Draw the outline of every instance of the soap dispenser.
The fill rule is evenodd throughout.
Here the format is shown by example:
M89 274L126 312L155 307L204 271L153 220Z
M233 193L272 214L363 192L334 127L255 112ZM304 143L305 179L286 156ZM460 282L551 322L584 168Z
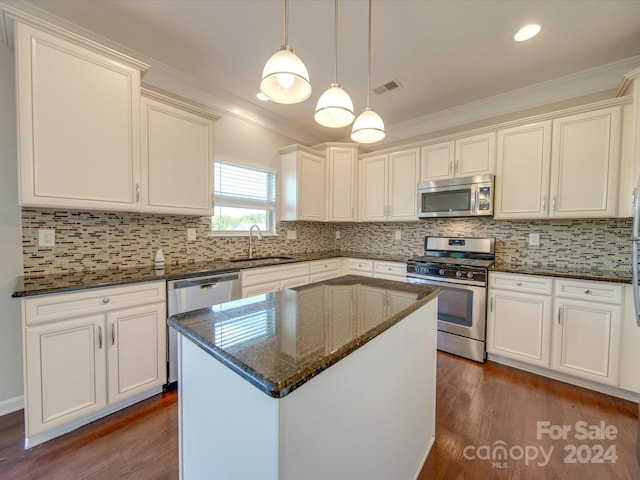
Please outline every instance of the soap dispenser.
M154 260L154 269L159 270L161 270L165 268L165 260L163 252L161 248L159 248L156 252Z

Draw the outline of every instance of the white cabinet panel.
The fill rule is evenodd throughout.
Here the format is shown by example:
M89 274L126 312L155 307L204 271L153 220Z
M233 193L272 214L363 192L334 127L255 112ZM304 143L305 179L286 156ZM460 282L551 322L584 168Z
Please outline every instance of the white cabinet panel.
M496 193L494 209L494 217L498 219L517 218L543 218L547 216L549 200L549 181L551 158L551 121L547 121L498 131L497 165L495 181Z
M206 216L212 214L212 196L214 149L214 124L213 120L156 100L142 97L142 211L175 214L190 214Z
M483 175L494 173L495 155L495 132L490 132L459 139L455 141L455 177L461 177Z
M140 144L139 113L140 71L90 49L16 22L16 45L20 158L20 197L22 206L61 207L106 210L139 210L139 201L135 193L140 182Z
M452 178L454 174L453 169L455 158L455 141L450 141L424 146L421 149L421 181L431 181Z
M326 160L324 156L298 145L280 150L280 219L290 221L298 220L317 221L326 221L325 209L326 181Z
M355 211L356 199L356 180L357 148L329 147L327 152L328 172L328 193L327 197L328 205L328 221L354 221L356 213Z
M387 169L388 159L388 155L377 155L377 156L361 159L359 163L359 185L360 199L359 203L360 213L360 220L365 221L381 221L387 219L387 202L388 180Z

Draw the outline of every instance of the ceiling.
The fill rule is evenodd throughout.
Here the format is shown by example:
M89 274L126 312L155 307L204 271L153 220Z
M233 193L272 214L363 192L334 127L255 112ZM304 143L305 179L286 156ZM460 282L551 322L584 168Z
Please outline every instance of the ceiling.
M640 0L561 1L548 0L373 0L371 88L396 79L404 86L381 95L371 94L371 104L382 117L388 128L536 84L633 57L640 62ZM263 65L284 41L284 0L32 0L19 3L40 8L145 56L144 60L172 67L197 80L200 86L239 105L304 130L325 141L343 140L349 137L350 127L331 129L314 124L313 115L316 101L334 80L333 51L334 2L330 0L291 0L289 7L289 42L308 67L313 89L310 99L298 105L283 105L256 100ZM339 0L338 80L352 97L357 115L366 105L367 77L367 40L368 2L364 0ZM543 25L541 34L529 42L517 43L511 39L517 29L531 21Z

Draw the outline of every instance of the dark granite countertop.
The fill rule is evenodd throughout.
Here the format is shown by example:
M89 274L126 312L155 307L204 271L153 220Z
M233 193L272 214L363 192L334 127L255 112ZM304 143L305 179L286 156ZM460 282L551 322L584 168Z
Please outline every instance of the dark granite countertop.
M275 398L283 397L354 351L436 297L442 289L430 286L350 275L301 287L256 296L172 316L167 320L170 325L214 357L267 394ZM325 301L333 288L348 294L333 297L331 302ZM395 297L393 302L382 302L386 295ZM341 303L336 298L344 299Z
M588 280L631 284L631 273L624 273L611 271L593 270L567 269L562 270L551 268L547 266L534 267L529 265L520 265L496 263L490 270L499 272L525 274L582 280Z
M172 280L176 279L237 271L242 269L269 266L339 257L349 257L379 260L405 262L407 258L387 257L359 252L343 252L329 251L324 252L305 254L299 254L281 260L257 259L242 261L235 261L228 259L168 265L162 271L154 270L152 266L120 269L117 268L86 272L78 271L64 272L57 274L26 276L18 277L12 297L24 297L55 293L60 293L87 289L121 285L156 280Z

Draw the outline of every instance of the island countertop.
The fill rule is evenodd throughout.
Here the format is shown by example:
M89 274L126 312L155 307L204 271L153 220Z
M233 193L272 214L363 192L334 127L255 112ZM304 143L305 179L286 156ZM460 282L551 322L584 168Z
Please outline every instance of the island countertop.
M385 331L436 297L442 291L436 287L349 275L310 285L264 294L172 316L168 320L169 325L211 355L270 396L276 398L283 397Z

